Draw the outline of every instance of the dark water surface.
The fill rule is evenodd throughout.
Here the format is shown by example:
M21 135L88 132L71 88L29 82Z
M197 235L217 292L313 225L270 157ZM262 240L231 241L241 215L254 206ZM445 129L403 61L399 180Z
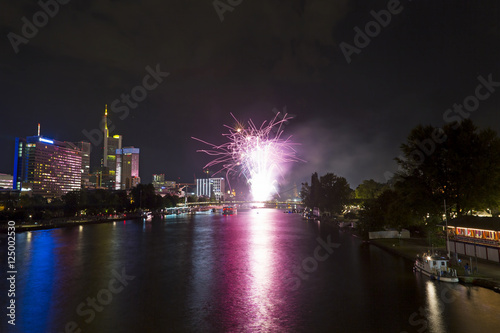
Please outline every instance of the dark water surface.
M16 327L8 326L5 305L7 283L4 277L0 283L2 311L1 332L65 332L73 326L84 332L494 332L500 332L500 294L481 288L435 282L412 272L412 263L365 243L349 234L315 222L306 222L299 216L272 209L255 209L241 212L233 216L206 214L190 216L174 216L149 222L131 221L21 233L17 235ZM2 253L6 239L2 238Z

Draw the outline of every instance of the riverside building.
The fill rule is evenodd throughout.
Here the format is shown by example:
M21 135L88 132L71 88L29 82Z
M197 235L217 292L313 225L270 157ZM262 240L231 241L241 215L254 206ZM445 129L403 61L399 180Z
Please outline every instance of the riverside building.
M196 179L196 194L198 197L203 196L210 198L214 195L216 200L220 200L224 198L223 197L225 189L225 185L224 178L208 178L204 179Z
M126 190L136 186L140 183L139 170L139 161L140 149L132 147L127 147L120 149L116 149L115 153L116 159L116 168L115 189L120 190Z
M13 188L21 191L24 189L31 189L33 194L42 196L46 198L59 198L68 192L81 189L82 181L82 150L72 143L59 141L39 135L25 138L16 138L15 143L14 176L13 174Z

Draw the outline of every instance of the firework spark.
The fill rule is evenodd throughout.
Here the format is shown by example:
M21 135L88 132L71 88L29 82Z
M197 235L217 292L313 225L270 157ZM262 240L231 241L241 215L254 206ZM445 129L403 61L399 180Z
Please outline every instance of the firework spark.
M222 134L228 141L221 145L212 144L194 137L193 138L211 147L210 149L198 150L215 158L204 167L222 166L216 173L226 172L226 180L233 176L244 176L249 183L253 200L258 201L264 201L270 199L273 194L277 192L276 186L278 177L283 177L283 166L287 163L300 161L293 147L295 143L291 142L291 136L281 140L283 132L283 124L292 118L285 115L278 121L279 112L270 122L264 121L259 128L250 119L246 127L231 114L237 125L233 127L224 125L230 132Z

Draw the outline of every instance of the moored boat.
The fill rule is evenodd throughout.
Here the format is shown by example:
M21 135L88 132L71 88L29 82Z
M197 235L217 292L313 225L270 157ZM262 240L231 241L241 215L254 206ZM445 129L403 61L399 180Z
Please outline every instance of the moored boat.
M450 282L454 283L459 282L456 270L447 266L449 261L447 258L440 256L436 254L429 254L425 253L421 256L417 256L414 266L413 270L416 272L420 272L428 276L432 279L445 282Z
M237 211L236 207L229 206L227 207L223 207L223 215L233 215L237 213Z

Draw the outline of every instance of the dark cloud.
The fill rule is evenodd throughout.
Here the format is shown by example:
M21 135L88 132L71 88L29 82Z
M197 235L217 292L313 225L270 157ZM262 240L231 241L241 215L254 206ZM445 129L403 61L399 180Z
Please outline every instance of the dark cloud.
M404 8L348 65L339 47L340 42L353 43L355 26L362 28L373 18L369 11L387 8L387 2L299 0L289 1L244 1L231 12L226 12L222 23L210 1L72 1L60 7L58 12L16 55L7 38L9 32L20 34L23 15L30 19L41 7L34 1L6 0L0 14L0 34L5 37L0 45L1 143L5 148L0 157L0 172L12 173L14 137L35 134L37 122L41 122L43 134L63 140L83 140L82 130L97 129L104 107L143 82L147 67L158 65L171 74L122 120L115 114L110 115L117 133L124 135L124 144L141 147L141 177L148 183L152 173L166 173L169 178L189 181L207 163L207 157L194 152L202 147L189 137L194 136L213 142L222 142L223 123L232 123L231 112L244 121L251 118L257 123L274 117L273 108L286 108L297 117L284 129L303 145L298 150L307 163L294 164L286 181L299 183L308 179L312 172L332 172L346 177L354 187L364 179L384 180L383 172L394 170L398 148L412 128L420 123L442 126L444 111L473 92L479 75L491 74L500 81L499 55L500 51L499 4L495 1L474 2L461 0L450 5L434 1L400 1ZM498 114L500 95L497 91L470 117L480 125L500 130ZM93 162L97 166L100 149L94 148Z

